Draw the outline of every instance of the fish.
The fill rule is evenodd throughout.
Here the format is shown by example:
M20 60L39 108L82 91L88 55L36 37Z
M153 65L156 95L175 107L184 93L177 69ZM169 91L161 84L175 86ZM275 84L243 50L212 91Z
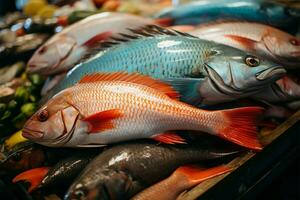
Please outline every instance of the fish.
M211 1L203 0L196 1L185 4L175 7L167 8L158 13L154 17L156 18L168 20L173 22L172 25L197 25L203 23L215 21L221 19L236 19L241 20L261 23L266 24L288 30L294 34L299 23L300 9L295 8L287 6L283 4L276 2L257 0L209 0Z
M187 34L159 27L155 25L150 25L134 31L134 33L124 36L128 38L126 39L108 41L101 45L106 47L69 71L59 84L54 87L42 100L44 103L57 93L75 84L85 75L100 72L109 72L126 71L130 73L135 72L150 76L154 78L159 79L170 84L180 93L182 101L195 105L206 104L213 104L225 101L229 101L248 96L256 91L277 80L285 74L286 70L281 66L267 60L227 46L208 41L203 40Z
M262 56L272 60L277 63L289 69L294 68L298 68L300 65L300 40L294 36L290 34L273 27L267 25L256 23L232 21L234 22L221 22L205 24L201 25L194 30L188 31L189 34L199 37L199 38L219 43L237 48L247 52L256 53Z
M139 193L130 199L133 200L150 200L154 199L159 200L172 200L176 199L181 193L206 180L214 177L231 171L232 169L224 165L214 167L210 168L205 168L194 165L189 165L187 166L183 166L178 168L167 178L155 184Z
M256 125L258 118L263 112L263 108L259 107L247 107L230 110L212 111L203 110L178 101L178 93L166 83L136 73L130 74L122 72L114 73L99 73L84 76L77 84L64 90L55 96L50 100L31 117L24 125L22 135L26 138L43 145L50 146L80 147L101 146L122 141L144 138L151 138L160 142L172 144L177 143L186 143L181 137L170 130L190 130L207 132L248 148L259 150L262 148L256 136Z
M71 184L76 177L86 166L96 155L96 151L88 151L88 153L83 153L71 156L64 159L60 161L51 167L43 166L25 171L17 175L13 180L14 183L19 182L26 182L30 184L28 191L30 193L38 189L45 189L49 190L49 188L63 188L67 185ZM98 155L100 151L98 149L97 153Z
M257 100L266 101L270 103L286 103L300 100L300 78L289 74L287 75L286 75L282 78L278 80L274 83L270 85L265 89L255 94L252 98L256 99Z
M133 15L122 13L113 13L106 12L90 16L66 28L52 37L38 49L35 52L27 64L27 69L28 73L36 73L47 76L61 73L62 72L66 72L74 66L74 64L86 55L92 47L99 46L100 42L101 41L113 36L117 36L119 32L127 33L129 32L128 28L137 28L147 24L152 24L155 20L148 19Z
M230 157L236 155L239 151L231 149L226 146L214 143L208 143L204 141L194 142L189 146L179 144L175 145L157 144L154 142L142 140L137 142L131 142L115 145L105 150L91 161L80 175L76 179L70 187L64 198L65 200L82 199L88 200L97 199L128 199L142 190L167 177L176 169L181 166L190 164L199 163L203 164L225 162L226 158L231 159ZM218 147L216 150L216 144Z

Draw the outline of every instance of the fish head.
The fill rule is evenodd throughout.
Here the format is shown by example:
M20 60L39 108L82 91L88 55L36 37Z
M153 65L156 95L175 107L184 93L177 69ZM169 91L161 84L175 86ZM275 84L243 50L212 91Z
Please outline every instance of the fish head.
M212 55L210 55L204 66L205 71L216 87L223 91L227 91L231 93L235 91L243 92L257 89L275 81L281 77L286 73L285 69L281 66L269 61L236 49L226 46L221 47L217 47L212 51Z
M28 73L36 73L44 75L51 75L65 70L64 68L64 64L67 63L67 60L73 51L75 50L76 42L73 38L61 36L48 41L38 49L36 51L33 55L29 61L27 65L27 69Z
M273 30L271 31L267 31L262 38L262 41L265 48L271 56L280 61L283 63L286 61L289 62L295 62L300 63L300 39L297 38L287 33L279 31L275 31Z
M64 199L67 200L92 200L96 199L100 200L119 199L129 199L125 197L129 194L132 184L132 180L125 172L108 169L104 169L96 176L84 176L84 173L81 180L74 183L69 189Z
M23 128L23 132L22 133L23 137L27 138L41 144L50 145L54 146L64 141L67 137L73 133L79 118L79 113L77 109L71 105L66 102L63 96L65 94L61 93L51 99L30 118L25 124Z

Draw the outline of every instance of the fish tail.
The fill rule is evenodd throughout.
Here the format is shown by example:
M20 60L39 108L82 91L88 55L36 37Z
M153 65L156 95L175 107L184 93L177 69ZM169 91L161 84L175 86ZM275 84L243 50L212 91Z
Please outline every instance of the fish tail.
M49 169L48 167L39 167L41 168L37 168L31 169L21 173L15 177L14 178L12 181L14 183L21 181L29 182L30 184L30 186L28 190L29 193L36 189L39 186L43 179L46 175L48 173Z
M188 166L184 166L177 168L174 174L181 175L182 175L187 178L188 184L186 184L190 187L192 187L206 180L214 177L228 172L232 170L231 168L225 165L222 165L210 168L204 168L194 165L186 165Z
M262 146L259 141L257 135L257 130L258 118L263 115L264 109L261 107L246 107L242 108L231 109L222 111L216 111L222 113L223 117L222 122L218 124L216 128L214 129L217 135L227 140L242 146L252 149L257 150L261 150Z

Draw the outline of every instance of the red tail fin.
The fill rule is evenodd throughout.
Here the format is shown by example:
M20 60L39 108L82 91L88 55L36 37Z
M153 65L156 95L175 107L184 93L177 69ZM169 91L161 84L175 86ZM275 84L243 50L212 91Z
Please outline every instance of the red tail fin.
M173 24L174 20L171 18L157 18L159 19L154 19L154 21L157 25L164 26L164 27L171 26Z
M241 108L233 109L222 111L225 117L225 124L221 125L217 128L217 132L218 136L235 143L248 148L261 151L262 147L257 137L257 123L258 119L263 113L264 109L260 107L245 107Z
M207 169L192 165L187 165L189 166L183 166L178 168L174 173L179 173L185 176L189 181L189 183L190 187L191 187L200 183L201 182L216 176L223 174L232 170L232 169L224 165L219 166Z
M36 168L23 172L15 177L12 181L14 183L19 182L17 181L22 181L29 182L30 184L30 186L28 190L29 193L36 189L39 185L48 172L49 170L49 168L47 167L39 167L41 168Z

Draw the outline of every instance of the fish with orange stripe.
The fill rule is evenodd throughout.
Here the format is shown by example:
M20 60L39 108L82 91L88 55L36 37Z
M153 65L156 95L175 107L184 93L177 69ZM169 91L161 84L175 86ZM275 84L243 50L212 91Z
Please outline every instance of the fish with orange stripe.
M122 141L144 138L152 138L160 142L171 144L180 143L185 143L185 140L179 135L170 130L190 130L206 132L220 137L245 147L257 150L260 150L262 147L257 138L257 130L256 125L258 117L263 114L263 108L257 107L249 107L226 110L214 111L208 111L196 108L177 100L178 94L172 87L167 84L149 77L137 74L129 74L121 72L111 74L103 73L98 73L84 76L77 84L60 92L51 99L36 113L25 123L23 130L23 136L36 142L48 146L84 147L101 146Z

